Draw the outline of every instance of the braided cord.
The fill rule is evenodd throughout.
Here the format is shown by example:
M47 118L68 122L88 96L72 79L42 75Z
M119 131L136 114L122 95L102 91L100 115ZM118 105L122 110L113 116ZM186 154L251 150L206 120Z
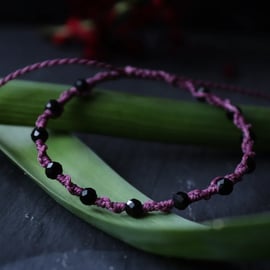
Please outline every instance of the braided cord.
M93 66L106 69L106 71L99 72L93 76L86 79L88 92L97 84L110 80L122 78L135 78L162 81L169 85L189 91L194 98L201 99L210 104L224 110L233 115L233 122L236 127L241 130L243 136L241 147L243 155L241 160L232 173L228 174L222 177L228 179L234 184L238 183L244 174L248 173L249 167L249 160L255 156L253 149L254 141L251 135L251 124L247 122L240 110L227 99L223 99L209 92L202 92L198 91L196 86L201 85L230 90L247 94L251 94L250 90L245 90L241 88L227 86L222 84L216 84L208 82L196 81L188 79L160 70L154 70L144 69L128 66L121 68L117 68L105 63L93 60L74 58L65 58L59 59L49 60L33 64L17 70L4 77L0 82L1 87L9 81L32 71L55 66L60 65L81 64L79 65ZM208 199L213 195L219 193L219 188L217 184L221 177L217 176L211 180L209 186L201 190L197 189L187 192L189 203L204 199ZM173 199L168 199L160 202L150 201L144 202L142 206L144 212L159 211L169 212L175 206ZM105 208L116 213L120 213L124 211L126 206L126 202L112 202L108 197L98 197L94 203L97 207ZM85 188L79 187L71 181L71 176L61 173L55 177L70 193L80 197ZM43 140L39 139L35 141L38 154L38 160L41 166L45 168L52 162L46 151L48 147ZM73 86L61 94L57 100L58 104L63 106L74 97L82 95L81 91L77 88ZM39 115L36 124L36 128L46 129L48 120L53 117L53 112L46 108L43 113Z

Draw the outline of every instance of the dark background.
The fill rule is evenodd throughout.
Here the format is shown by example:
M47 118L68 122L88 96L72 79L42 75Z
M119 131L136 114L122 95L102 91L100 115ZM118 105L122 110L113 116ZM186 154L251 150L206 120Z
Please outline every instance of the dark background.
M177 3L182 19L182 25L185 29L196 30L231 32L240 32L256 34L269 32L270 28L269 12L267 2L257 1L184 1L166 1ZM29 24L38 23L62 23L72 12L70 2L73 1L63 0L52 1L54 0L40 1L29 0L23 1L16 0L14 1L4 1L0 10L0 22L19 23L25 23ZM89 0L89 3L94 1Z
M148 269L269 269L269 262L209 262L159 257L136 250L92 227L71 214L61 207L39 188L1 153L0 158L1 184L0 189L0 223L1 227L0 242L1 247L0 258L0 269L137 269L141 267ZM159 43L155 43L156 49L155 53L149 52L138 57L131 54L109 53L107 60L118 65L132 64L138 66L163 69L195 78L225 82L269 92L270 45L268 11L264 5L254 2L250 4L241 1L232 3L221 1L214 3L210 1L196 2L180 2L179 11L182 15L179 27L183 33L183 41L174 55ZM126 179L132 179L132 184L154 199L161 199L164 194L169 194L180 186L189 189L206 185L213 176L232 170L239 159L239 154L232 151L222 152L218 149L185 145L164 144L156 142L135 141L104 136L80 134L81 138L111 166ZM71 13L66 1L52 1L3 1L0 11L0 60L0 77L24 65L50 58L81 56L81 46L56 47L41 34L40 27L50 24L63 24ZM269 189L269 155L258 154L257 161L258 167L255 173L247 177L241 184L237 185L233 194L225 198L215 197L209 202L200 202L191 206L181 214L190 220L201 221L221 217L242 215L266 211L270 210ZM173 98L190 99L186 94L169 89L164 85L141 81L131 83L124 80L105 84L106 88L142 94ZM89 70L81 67L69 67L53 72L46 70L27 75L25 79L63 83L71 83L78 77L89 75ZM231 93L220 93L230 97L237 103L263 104L269 106L267 102ZM165 181L170 178L170 185Z

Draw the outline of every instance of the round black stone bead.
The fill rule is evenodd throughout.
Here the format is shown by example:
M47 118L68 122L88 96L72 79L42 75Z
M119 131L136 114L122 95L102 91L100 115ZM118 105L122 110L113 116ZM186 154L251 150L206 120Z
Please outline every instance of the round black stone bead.
M74 84L75 88L80 92L84 92L87 91L89 86L86 80L84 79L77 79Z
M132 199L128 201L125 206L125 210L127 214L135 218L139 218L143 216L144 214L142 203L138 200L136 199Z
M60 163L56 162L50 162L45 169L45 173L48 178L52 179L56 179L59 174L62 174L63 170L62 165Z
M247 167L248 167L246 171L246 173L252 173L256 168L256 163L254 158L252 157L248 157L247 160Z
M234 116L234 112L228 111L227 110L226 115L229 120L233 120ZM239 106L235 106L240 113L242 113L242 111L240 107Z
M172 198L174 203L174 207L180 210L184 210L190 203L190 200L187 194L187 193L180 191L178 192L174 194L173 193L173 198Z
M93 205L95 202L97 198L97 194L95 190L91 188L86 188L81 192L80 196L80 200L83 204L88 205Z
M45 107L45 109L50 110L52 114L52 117L55 118L60 116L63 112L63 106L56 100L49 100Z
M218 193L221 195L226 195L230 194L233 190L233 187L234 185L232 181L226 178L221 178L223 179L218 180L216 184L217 184L218 188Z
M199 86L201 87L198 87L197 92L202 93L210 93L210 90L207 88L203 86ZM204 102L205 101L205 97L197 97L197 100L201 102Z
M34 128L31 134L31 139L35 142L40 139L41 140L45 143L48 138L48 133L46 129L41 127L39 127Z

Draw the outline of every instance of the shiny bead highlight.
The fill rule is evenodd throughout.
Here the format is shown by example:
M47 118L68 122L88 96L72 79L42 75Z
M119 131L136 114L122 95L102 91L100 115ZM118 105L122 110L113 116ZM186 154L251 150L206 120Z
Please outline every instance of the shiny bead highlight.
M83 204L88 205L93 205L95 202L97 198L97 194L95 190L91 188L87 188L83 189L83 190L80 195L80 200Z
M55 118L59 117L63 112L63 106L56 100L49 100L45 107L45 109L50 110L52 114L52 117Z
M139 200L135 199L132 199L128 201L125 206L125 210L127 214L135 218L139 218L143 216L144 214L144 213L143 209L142 204Z
M198 87L197 92L200 93L210 93L210 90L207 88L203 86L199 86L201 87ZM197 97L196 99L201 102L205 102L205 97Z
M233 187L234 185L232 181L226 178L223 178L217 181L218 190L218 193L221 195L226 195L230 194L233 190Z
M48 133L46 129L41 127L37 127L35 128L34 128L31 134L31 140L32 138L33 142L36 142L38 140L42 140L42 142L46 142L46 141L48 138Z
M84 79L77 79L74 84L75 88L80 92L84 92L88 90L88 84L86 80Z
M62 174L63 171L62 166L60 163L56 162L50 162L47 166L45 170L45 173L48 178L52 179L56 179L59 174Z

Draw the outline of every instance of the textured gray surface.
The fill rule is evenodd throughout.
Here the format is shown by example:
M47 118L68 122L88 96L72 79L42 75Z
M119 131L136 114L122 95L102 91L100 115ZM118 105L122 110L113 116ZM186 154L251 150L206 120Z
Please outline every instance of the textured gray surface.
M209 269L268 269L269 263L217 263L165 258L159 257L136 250L92 227L71 214L61 207L39 188L1 153L0 158L1 183L0 188L0 223L1 227L0 242L1 247L0 258L0 269L109 269L137 269L142 266L147 269L195 269L202 267ZM221 152L217 149L139 141L85 134L80 136L91 148L128 181L154 199L162 199L178 189L187 190L196 187L200 188L206 185L211 177L232 170L240 156L235 152ZM249 38L231 37L227 38L189 36L190 47L184 48L178 57L161 57L155 60L133 59L117 60L113 58L112 62L116 62L164 69L197 78L217 80L223 80L221 75L222 65L230 61L238 63L241 76L235 83L268 91L270 56L267 46L270 42L263 37ZM210 201L195 203L181 214L189 219L200 221L218 217L242 215L270 210L269 189L269 176L268 172L270 157L265 155L257 157L258 169L254 174L245 177L245 181L238 185L230 197L213 197ZM75 56L77 52L70 50L63 51L55 48L40 38L38 32L31 28L14 28L5 26L0 28L1 41L0 46L0 76L24 65L49 58ZM189 99L189 96L160 84L141 81L137 82L124 80L105 84L106 88L132 92L140 94ZM64 83L71 83L78 77L88 76L91 72L87 68L72 67L40 71L24 77L28 79ZM264 103L259 101L237 95L232 99L239 103ZM226 97L232 94L221 93Z

